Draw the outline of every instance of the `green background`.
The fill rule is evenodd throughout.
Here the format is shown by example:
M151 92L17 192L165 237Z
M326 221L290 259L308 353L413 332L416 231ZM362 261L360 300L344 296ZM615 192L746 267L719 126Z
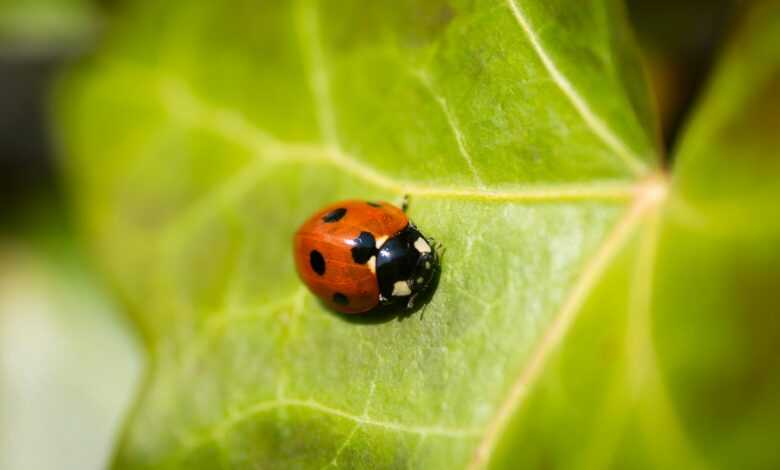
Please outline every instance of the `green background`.
M88 252L138 326L147 357L147 375L118 445L113 463L120 468L308 468L313 467L424 468L772 468L780 461L773 444L780 416L776 318L780 263L779 175L780 3L754 3L739 16L673 148L661 136L660 121L621 2L507 1L301 2L129 2L116 8L98 51L68 69L53 95L54 130L76 229ZM410 195L410 218L446 248L440 285L430 304L415 316L356 321L325 311L297 280L291 260L291 234L313 210L346 197L398 201Z

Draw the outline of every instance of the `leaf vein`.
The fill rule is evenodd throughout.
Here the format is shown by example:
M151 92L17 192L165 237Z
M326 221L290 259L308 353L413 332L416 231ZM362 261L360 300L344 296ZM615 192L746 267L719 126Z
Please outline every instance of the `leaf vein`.
M460 153L466 163L474 178L476 185L481 189L485 188L484 183L479 175L472 158L467 148L464 136L460 129L460 126L455 115L450 108L447 99L443 96L436 92L429 76L424 71L420 70L412 74L417 77L440 107L446 118L449 126L455 138Z
M364 425L382 428L393 431L411 434L457 438L465 438L477 436L482 433L483 428L454 428L438 426L410 425L398 422L378 420L362 415L355 415L347 412L318 402L312 399L304 400L289 398L282 398L275 400L261 402L251 406L231 417L219 426L217 433L221 434L243 421L258 414L284 407L296 407L309 409Z
M177 459L181 458L209 442L218 442L237 425L259 414L286 408L302 408L307 409L354 422L357 427L368 426L381 428L390 431L418 435L422 437L428 437L432 436L455 439L472 439L477 437L485 431L481 428L466 428L435 426L412 425L391 421L377 420L364 415L358 416L330 406L322 404L312 399L305 400L281 397L276 399L259 402L229 416L209 429L199 438L195 439L172 458Z
M508 6L527 37L532 47L555 83L569 100L591 130L598 137L621 158L631 171L637 175L645 174L646 164L633 152L625 144L594 112L586 101L577 91L568 79L564 76L550 56L545 50L527 18L516 0L505 0Z
M221 109L205 102L195 95L182 82L168 78L160 95L169 113L186 124L211 132L246 148L255 155L254 159L237 171L214 189L192 204L190 209L186 210L170 225L176 225L176 220L193 218L193 213L207 214L209 209L230 197L240 197L244 192L253 189L252 184L274 164L298 164L302 163L331 165L380 188L402 195L407 194L423 198L443 198L476 200L486 202L537 202L590 201L623 202L633 197L638 189L635 183L603 182L587 185L571 184L549 185L531 185L509 190L492 190L419 185L394 179L363 163L357 158L335 149L307 143L287 143L280 141L249 123L245 117L233 111Z
M672 406L661 377L657 354L650 333L652 329L652 292L660 233L661 216L658 206L650 214L640 241L638 258L634 268L632 287L629 300L628 338L629 356L633 364L629 371L629 387L633 401L638 401L641 394L653 395L657 403L651 417L646 414L642 416L642 420L664 420L663 428L667 435L662 441L674 446L670 451L685 458L687 468L704 468L703 462L693 446Z
M328 74L322 47L322 40L320 36L316 1L305 1L300 4L300 31L303 38L302 43L304 54L308 61L309 80L321 133L324 140L328 146L335 148L341 148L338 136L334 109L331 94Z
M512 415L520 408L529 391L542 372L542 368L550 355L562 341L575 319L588 294L596 284L599 277L607 267L609 263L625 243L643 215L650 209L659 205L665 196L666 182L655 176L650 178L642 184L643 188L638 197L628 209L584 268L552 322L514 383L488 426L481 442L477 448L469 465L472 470L482 468L486 465L491 453L495 447L502 431L506 428Z
M337 450L332 460L328 464L323 466L322 470L331 466L338 468L338 459L342 452L344 451L351 441L359 428L361 427L361 423L356 423L352 428L350 432L346 438Z

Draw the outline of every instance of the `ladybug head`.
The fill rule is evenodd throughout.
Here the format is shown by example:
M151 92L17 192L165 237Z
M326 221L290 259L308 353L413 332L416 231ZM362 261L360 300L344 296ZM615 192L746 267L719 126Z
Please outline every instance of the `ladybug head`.
M413 270L412 275L409 281L412 292L415 294L425 291L431 283L438 272L439 266L439 261L437 253L434 246L421 236L418 240L417 245L421 245L425 244L425 247L419 246L415 246L418 250L417 261ZM419 248L423 248L423 251L419 251Z
M426 292L431 288L439 270L439 259L434 246L411 225L387 241L379 250L376 267L379 285L383 303L403 305L408 309L413 308L415 299Z

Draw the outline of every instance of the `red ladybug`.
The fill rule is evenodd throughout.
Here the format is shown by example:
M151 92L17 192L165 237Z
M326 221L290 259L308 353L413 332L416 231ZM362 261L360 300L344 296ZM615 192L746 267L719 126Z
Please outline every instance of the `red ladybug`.
M349 314L365 313L381 306L399 306L405 309L412 309L416 298L428 290L439 269L439 259L434 247L407 218L403 210L389 203L352 200L331 205L316 213L304 223L294 236L294 256L299 275L310 290L334 310Z

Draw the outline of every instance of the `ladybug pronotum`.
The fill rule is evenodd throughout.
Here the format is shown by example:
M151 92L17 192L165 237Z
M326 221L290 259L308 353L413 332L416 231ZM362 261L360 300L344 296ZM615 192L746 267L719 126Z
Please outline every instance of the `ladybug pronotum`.
M431 288L439 268L439 260L435 247L408 219L403 210L389 203L351 200L331 205L314 214L300 228L294 236L294 258L299 275L310 290L334 310L348 314L360 314L386 306L409 310L413 308L416 299Z

